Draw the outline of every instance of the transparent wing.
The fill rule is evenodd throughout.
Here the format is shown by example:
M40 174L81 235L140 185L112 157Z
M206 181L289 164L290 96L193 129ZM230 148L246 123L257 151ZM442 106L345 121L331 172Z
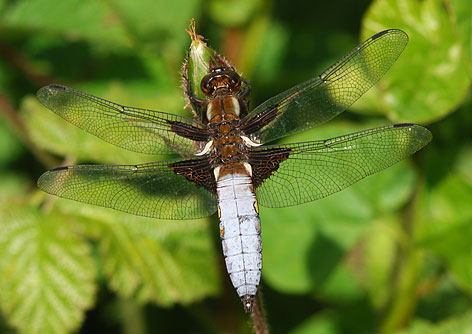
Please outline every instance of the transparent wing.
M245 132L261 143L266 143L285 136L319 125L333 118L349 107L378 81L386 73L402 52L408 42L408 37L406 33L400 30L386 30L371 37L362 43L321 74L271 98L254 109L244 120Z
M84 130L108 142L120 147L141 153L156 154L179 153L185 155L190 155L196 152L196 142L205 142L208 136L205 126L198 122L181 116L155 111L123 106L68 87L56 85L49 85L38 90L37 97L42 104L66 120Z
M253 176L257 182L258 175L271 175L256 188L256 194L260 204L269 207L282 207L295 205L319 199L344 189L367 176L382 170L394 164L417 151L431 141L432 135L427 129L421 126L412 124L396 124L363 131L325 140L294 144L266 146L254 150L250 155L250 162L253 167ZM273 169L270 173L265 172L269 168Z
M138 215L162 219L191 219L205 217L214 213L217 207L215 195L194 183L187 180L184 176L176 174L170 166L177 164L180 168L184 168L188 161L188 167L196 170L200 166L203 170L207 168L207 164L203 160L200 163L190 159L178 159L139 165L78 165L55 168L43 174L38 181L38 187L46 192L57 196L82 202L110 208Z

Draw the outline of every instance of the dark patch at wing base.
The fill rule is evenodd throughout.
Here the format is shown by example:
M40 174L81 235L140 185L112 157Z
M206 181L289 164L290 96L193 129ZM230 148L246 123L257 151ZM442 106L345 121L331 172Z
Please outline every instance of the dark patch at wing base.
M267 125L271 122L277 117L279 109L278 104L274 104L267 109L262 112L258 114L253 118L245 120L241 128L243 132L247 135L249 135L261 129Z
M274 149L270 149L261 151L253 151L249 153L249 162L252 168L253 178L253 184L255 188L261 185L263 181L270 177L279 167L281 163L289 157L291 149L289 148L278 148Z
M214 177L213 170L207 158L203 158L201 159L197 159L181 161L169 164L169 166L177 175L181 175L185 177L188 181L195 183L198 187L202 187L212 193L216 193L216 182Z
M182 137L197 141L201 141L205 142L209 140L209 135L208 131L195 127L194 126L177 121L168 120L167 123L171 124L171 131Z

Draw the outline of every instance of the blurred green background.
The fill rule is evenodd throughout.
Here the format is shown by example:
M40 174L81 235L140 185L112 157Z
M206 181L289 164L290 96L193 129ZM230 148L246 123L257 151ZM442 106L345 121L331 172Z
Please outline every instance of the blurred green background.
M34 94L39 87L51 83L64 84L122 104L187 115L181 86L181 67L191 40L185 30L195 17L198 31L216 51L226 56L253 85L251 106L319 73L367 37L386 28L402 28L410 37L409 45L383 80L340 117L320 127L283 140L289 142L322 139L393 122L413 122L425 125L433 132L433 142L409 159L326 199L291 208L260 210L263 227L263 257L262 290L268 323L272 333L469 333L472 326L472 101L470 90L472 71L472 4L471 0L293 1L248 0L138 0L63 0L0 0L0 231L0 333L251 333L251 324L226 274L215 216L204 220L170 222L143 218L75 202L49 197L35 187L36 180L47 169L61 164L84 163L132 164L162 159L129 152L106 143L74 127L40 105Z

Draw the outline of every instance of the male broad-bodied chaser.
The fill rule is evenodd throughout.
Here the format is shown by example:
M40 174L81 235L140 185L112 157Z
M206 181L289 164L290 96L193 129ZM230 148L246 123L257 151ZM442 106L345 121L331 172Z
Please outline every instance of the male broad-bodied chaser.
M111 208L138 215L164 219L189 219L205 217L218 212L220 233L228 274L247 311L251 311L261 276L262 260L261 228L258 205L269 207L286 207L319 199L339 191L368 176L392 165L424 147L433 137L425 127L413 124L393 124L324 140L278 145L264 145L277 139L321 124L335 117L351 105L379 80L397 59L408 42L408 35L400 30L391 29L378 33L365 41L322 73L271 98L252 110L248 109L247 99L251 86L227 63L210 61L208 73L201 81L200 88L206 98L197 98L188 87L185 95L201 112L197 120L168 113L123 106L64 86L50 85L40 89L37 95L42 104L74 125L110 143L133 151L150 154L179 153L182 158L137 165L77 165L54 168L41 176L37 184L42 190L60 197Z

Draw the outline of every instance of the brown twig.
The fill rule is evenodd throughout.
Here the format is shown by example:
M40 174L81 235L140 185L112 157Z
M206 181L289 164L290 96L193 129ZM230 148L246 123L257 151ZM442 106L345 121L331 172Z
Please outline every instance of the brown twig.
M25 57L19 52L14 49L10 46L0 41L0 56L10 63L22 73L29 81L38 86L43 86L51 83L54 80L40 71Z
M269 333L268 326L266 321L265 314L263 307L262 294L260 290L259 290L254 301L253 306L253 311L251 315L251 316L253 322L253 326L256 334L267 334Z
M53 157L41 150L35 145L31 139L27 130L17 111L13 107L6 97L0 91L0 113L4 118L7 123L11 125L18 137L30 150L37 159L47 167L51 167L57 164L57 161Z

